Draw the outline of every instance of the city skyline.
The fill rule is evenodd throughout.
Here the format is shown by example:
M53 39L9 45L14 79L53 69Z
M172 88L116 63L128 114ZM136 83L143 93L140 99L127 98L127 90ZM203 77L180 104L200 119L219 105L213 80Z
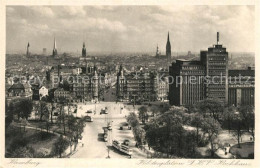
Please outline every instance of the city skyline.
M198 52L209 47L209 44L216 44L215 32L220 31L220 43L229 49L230 52L254 52L254 6L175 6L173 7L159 6L83 6L71 7L59 6L54 7L42 6L32 6L28 7L18 6L7 6L7 26L6 49L7 53L26 51L27 44L30 43L30 51L33 53L42 53L43 48L47 48L48 55L52 51L54 37L56 38L58 51L67 52L81 52L83 42L85 42L87 52L155 52L157 44L160 50L164 55L168 30L170 33L170 37L172 48L172 52L183 52L187 51ZM203 14L199 11L204 11ZM232 27L231 25L237 25Z

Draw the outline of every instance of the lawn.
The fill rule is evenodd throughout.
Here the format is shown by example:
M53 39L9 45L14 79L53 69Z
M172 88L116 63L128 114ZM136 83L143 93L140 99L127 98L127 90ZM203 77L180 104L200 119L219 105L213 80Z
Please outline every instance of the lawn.
M20 129L21 128L17 127L11 125L7 128L6 132L5 141L5 147L6 157L12 157L12 152L21 147L22 146L27 146L33 149L33 151L37 154L35 155L41 154L41 156L46 157L51 157L51 152L54 142L57 140L58 136L50 133L42 132L39 130L30 129L26 128L24 132L24 128Z

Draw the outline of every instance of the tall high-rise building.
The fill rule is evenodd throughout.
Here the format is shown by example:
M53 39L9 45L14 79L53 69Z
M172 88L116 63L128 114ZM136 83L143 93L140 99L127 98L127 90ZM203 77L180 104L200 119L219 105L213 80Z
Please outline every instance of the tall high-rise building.
M221 100L226 103L228 102L228 77L227 79L228 73L228 53L224 47L220 44L219 43L219 32L217 32L217 44L213 45L213 47L209 47L207 51L201 51L201 60L203 65L206 66L206 76L208 77L208 81L206 84L206 97L210 99L217 99Z
M26 55L29 56L30 56L30 48L29 50L30 46L29 42L28 42Z
M54 43L53 54L51 55L56 56L58 53L57 52L56 39L54 37Z
M171 43L170 42L169 31L168 34L166 46L166 55L168 63L170 63L171 57Z
M228 77L229 77L228 70L228 53L226 50L226 48L219 44L219 33L217 33L217 44L213 45L213 47L209 47L207 51L201 51L199 61L177 60L169 67L169 73L173 80L169 79L169 99L171 105L182 105L186 106L192 105L202 100L207 99L216 99L220 100L225 104L230 104L229 100L233 100L232 104L236 104L232 96L229 96L229 92ZM251 90L246 92L244 95L253 95L252 87L250 84ZM233 79L235 75L232 74ZM243 87L240 84L239 87ZM251 101L250 104L254 104Z
M86 57L86 51L85 42L83 42L82 55L82 57Z

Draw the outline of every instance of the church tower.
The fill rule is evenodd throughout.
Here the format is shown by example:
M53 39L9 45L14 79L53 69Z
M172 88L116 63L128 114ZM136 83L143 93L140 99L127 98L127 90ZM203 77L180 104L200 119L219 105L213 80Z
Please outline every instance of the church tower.
M56 56L58 54L57 51L56 43L56 39L54 37L54 45L53 52L53 56Z
M159 57L160 55L160 53L159 48L157 43L156 53L156 57Z
M171 47L169 35L169 31L168 34L168 36L166 46L166 55L168 63L169 63L169 62L171 59Z
M29 56L30 56L30 48L29 50L30 46L29 42L28 42L26 55Z
M92 78L93 81L92 82L93 99L94 101L98 101L99 95L98 94L99 90L98 85L99 87L99 79L96 69L94 72L94 76Z
M83 42L82 55L82 57L86 57L86 51L85 42Z

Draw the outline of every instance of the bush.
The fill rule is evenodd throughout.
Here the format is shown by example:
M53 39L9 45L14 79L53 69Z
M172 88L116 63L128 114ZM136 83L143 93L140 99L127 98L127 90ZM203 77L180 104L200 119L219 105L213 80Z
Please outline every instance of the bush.
M23 146L16 148L14 151L10 152L10 158L31 158L35 157L35 152L33 148L28 146Z
M16 137L11 143L9 148L8 151L9 152L11 153L17 149L21 147L24 147L28 144L29 140L25 138L20 137Z

